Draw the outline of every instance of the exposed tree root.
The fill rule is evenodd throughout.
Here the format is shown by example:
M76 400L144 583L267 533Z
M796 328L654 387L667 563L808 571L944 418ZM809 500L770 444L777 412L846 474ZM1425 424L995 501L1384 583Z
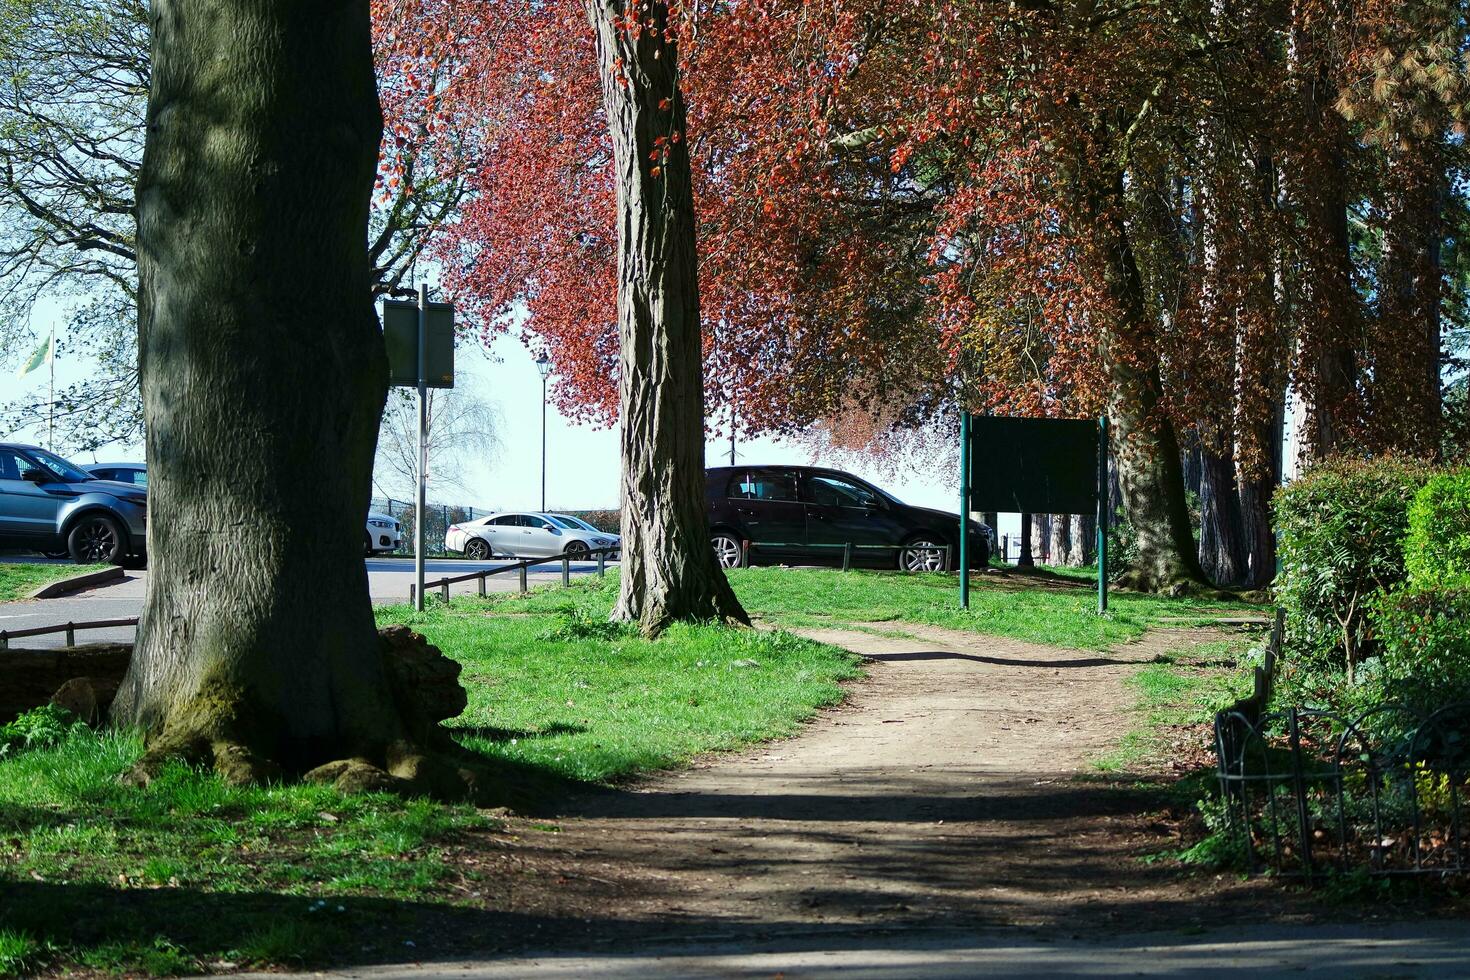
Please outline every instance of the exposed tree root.
M252 704L249 691L223 680L205 680L191 700L171 711L161 729L150 738L146 754L122 779L128 785L145 786L160 776L172 761L211 768L230 785L260 785L296 778L306 782L331 784L344 792L388 792L401 796L506 803L512 781L487 761L461 748L438 723L461 713L468 699L458 681L460 666L406 627L390 627L381 633L384 664L392 690L396 717L384 718L372 738L301 739L284 734L288 728Z

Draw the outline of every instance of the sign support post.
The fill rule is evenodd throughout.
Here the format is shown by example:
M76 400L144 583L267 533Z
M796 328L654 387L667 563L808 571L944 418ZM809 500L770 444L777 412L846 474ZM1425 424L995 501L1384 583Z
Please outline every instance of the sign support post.
M962 609L969 609L969 584L970 558L968 546L968 520L970 489L969 478L970 456L970 413L964 410L961 414L960 450L959 569L960 604Z
M1098 615L1106 614L1108 599L1108 582L1107 549L1109 506L1108 459L1108 421L1105 415L1098 418L1098 482L1096 527L1097 531L1096 547L1098 570L1097 586L1098 590Z
M427 284L420 284L418 292L417 385L418 430L417 435L418 467L416 493L415 526L415 609L420 612L424 610L425 548L425 522L427 459L427 347L429 302Z

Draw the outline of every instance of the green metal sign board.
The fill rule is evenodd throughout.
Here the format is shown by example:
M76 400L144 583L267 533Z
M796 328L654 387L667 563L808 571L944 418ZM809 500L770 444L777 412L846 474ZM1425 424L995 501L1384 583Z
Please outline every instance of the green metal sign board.
M1069 514L1090 513L1096 508L1099 448L1098 423L1094 418L1086 420L974 416L970 422L970 490L971 510L986 511Z
M1084 420L992 417L964 415L961 421L961 513L982 512L1073 514L1097 514L1098 612L1107 609L1107 422L1105 418ZM962 607L968 608L969 596L967 535L960 535L960 597Z
M419 382L418 359L419 305L412 301L384 300L383 305L383 330L390 368L390 383L395 386L417 387ZM426 388L454 388L454 338L453 305L444 303L429 303L427 308L426 367L425 376Z

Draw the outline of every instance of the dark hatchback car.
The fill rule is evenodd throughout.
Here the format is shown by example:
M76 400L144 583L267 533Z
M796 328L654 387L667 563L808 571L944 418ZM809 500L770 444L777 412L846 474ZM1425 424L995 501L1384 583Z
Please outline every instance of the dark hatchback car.
M822 468L788 466L742 466L711 468L706 470L708 512L712 544L722 567L734 567L741 562L741 542L750 542L750 562L841 563L846 544L852 544L852 563L917 571L944 569L947 563L942 546L949 546L948 567L957 568L959 523L957 514L906 505L884 491L848 473ZM984 524L968 521L971 567L984 567L992 551L993 532Z

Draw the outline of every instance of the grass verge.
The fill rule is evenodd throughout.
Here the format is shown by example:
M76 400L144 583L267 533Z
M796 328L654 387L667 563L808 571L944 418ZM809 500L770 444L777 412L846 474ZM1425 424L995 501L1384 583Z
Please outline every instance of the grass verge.
M8 602L26 599L35 589L54 581L104 569L107 565L41 564L10 562L0 562L0 602Z
M959 609L957 579L948 574L904 574L853 570L756 568L734 570L726 574L748 611L776 624L799 629L881 622L924 624L1075 649L1104 650L1137 637L1168 618L1173 626L1183 626L1247 608L1240 604L1119 592L1111 593L1108 614L1096 614L1096 594L1084 583L1055 578L976 576L972 583L970 609Z
M1110 773L1159 769L1166 763L1180 772L1213 762L1213 754L1201 727L1212 724L1215 713L1252 690L1252 668L1260 662L1260 636L1244 635L1227 640L1203 644L1165 654L1159 661L1144 666L1127 681L1136 698L1133 708L1134 722L1118 746L1095 762L1096 769Z

